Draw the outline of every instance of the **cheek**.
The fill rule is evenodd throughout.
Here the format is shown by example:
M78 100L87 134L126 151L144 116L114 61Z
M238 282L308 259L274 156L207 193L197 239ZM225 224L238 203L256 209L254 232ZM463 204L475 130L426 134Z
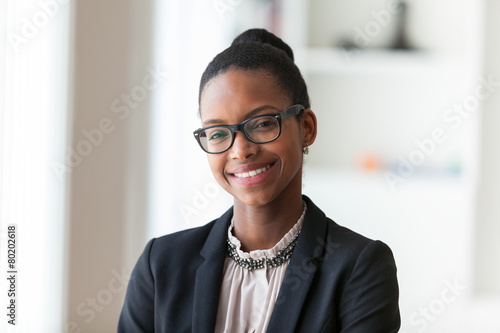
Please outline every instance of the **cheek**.
M213 155L209 154L207 156L208 162L212 172L214 175L215 176L217 172L220 168L220 157L219 159L217 155Z
M208 162L211 170L214 177L221 186L224 186L224 177L223 173L224 169L224 160L222 157L223 154L218 154L214 155L212 154L208 154Z
M283 140L282 144L285 148L287 153L290 157L296 157L294 158L300 157L297 159L301 160L302 154L302 139L298 127L281 134Z
M279 147L276 147L278 155L281 157L283 165L284 171L289 170L291 172L295 172L301 166L302 162L302 146L300 140L295 136L290 137L283 137L284 141L280 142Z
M299 169L302 164L302 156L303 158L301 147L300 145L291 145L289 146L288 155L289 159L288 164L288 168L292 168L294 173L295 172Z
M296 171L302 166L303 157L302 146L302 142L299 131L298 131L288 138L287 151L289 159L288 163L291 164L287 167L292 168Z

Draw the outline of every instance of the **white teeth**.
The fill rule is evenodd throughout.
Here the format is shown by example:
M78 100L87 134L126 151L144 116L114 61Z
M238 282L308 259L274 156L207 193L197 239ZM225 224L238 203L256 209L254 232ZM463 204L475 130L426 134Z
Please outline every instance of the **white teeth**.
M272 166L270 165L266 165L268 166L258 169L249 171L249 172L240 173L234 174L236 177L243 178L248 178L253 177L267 170Z

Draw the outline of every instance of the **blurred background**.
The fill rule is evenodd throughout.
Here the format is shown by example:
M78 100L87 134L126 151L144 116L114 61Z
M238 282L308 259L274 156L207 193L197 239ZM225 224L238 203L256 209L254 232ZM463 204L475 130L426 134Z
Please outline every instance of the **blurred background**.
M207 223L231 207L231 199L211 177L206 158L191 135L199 125L197 97L201 74L210 60L229 45L234 37L249 27L265 27L284 39L295 50L296 62L306 79L319 126L318 137L305 161L303 191L336 222L369 237L383 240L392 248L398 266L402 332L500 332L500 177L497 172L500 167L500 0L311 0L84 0L4 0L0 2L0 102L1 216L0 269L7 276L7 227L14 225L17 231L17 326L8 325L4 313L0 332L114 332L130 273L146 242L153 237ZM0 278L1 304L8 305L8 281Z

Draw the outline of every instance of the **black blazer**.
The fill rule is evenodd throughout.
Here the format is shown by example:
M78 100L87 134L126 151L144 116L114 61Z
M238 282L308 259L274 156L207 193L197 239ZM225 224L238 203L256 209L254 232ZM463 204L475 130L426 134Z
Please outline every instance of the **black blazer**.
M398 303L398 287L395 264L391 250L384 243L368 239L332 221L304 195L307 206L303 227L286 272L269 324L267 332L354 332L365 333L378 332L382 333L397 332L400 326L400 317ZM227 231L233 212L232 207L219 218L201 227L182 231L151 240L147 245L132 273L118 326L118 333L159 332L214 332L225 259L227 255L226 245Z

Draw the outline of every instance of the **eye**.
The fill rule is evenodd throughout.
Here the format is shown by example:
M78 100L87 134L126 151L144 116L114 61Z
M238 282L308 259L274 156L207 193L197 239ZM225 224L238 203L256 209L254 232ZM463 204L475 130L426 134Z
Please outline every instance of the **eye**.
M262 117L264 118L259 118L250 124L251 128L250 126L251 131L255 132L256 131L264 131L273 130L277 125L276 119L272 117Z
M221 130L215 130L208 133L207 134L208 140L212 142L220 142L224 140L228 137L229 134L225 131Z

